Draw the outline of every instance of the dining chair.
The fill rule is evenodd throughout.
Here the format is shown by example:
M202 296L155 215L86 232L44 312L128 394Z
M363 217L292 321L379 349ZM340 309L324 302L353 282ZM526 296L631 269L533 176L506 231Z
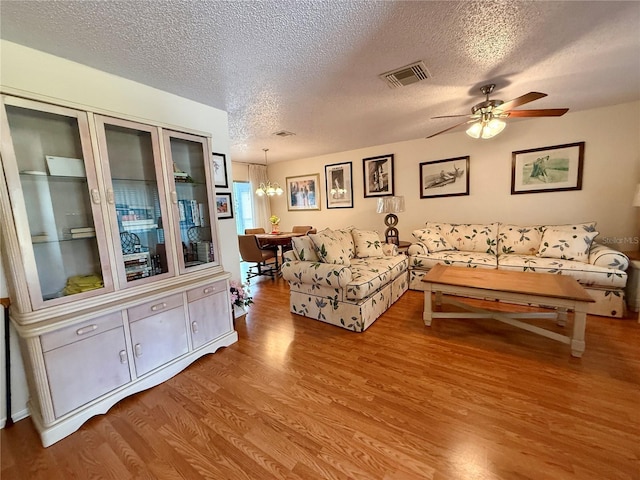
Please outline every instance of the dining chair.
M244 235L259 234L264 234L266 233L264 228L246 228L244 232L246 234Z
M274 280L278 270L278 260L276 252L270 249L264 249L260 248L257 238L253 235L238 235L239 249L242 261L255 263L255 265L250 266L247 273L247 281L256 276L264 275L269 276Z
M306 226L298 225L292 227L292 233L302 233L306 234L315 232L315 230L312 226ZM314 232L310 232L313 230Z

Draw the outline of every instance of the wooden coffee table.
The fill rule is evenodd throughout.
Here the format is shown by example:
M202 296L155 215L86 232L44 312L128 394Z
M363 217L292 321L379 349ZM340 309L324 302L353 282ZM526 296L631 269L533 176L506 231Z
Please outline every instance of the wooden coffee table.
M429 327L433 318L491 318L563 343L570 344L572 357L581 357L585 349L584 335L586 324L586 312L589 303L594 301L575 279L566 276L554 274L446 266L438 263L422 279L425 284L423 321ZM443 302L442 294L464 297L471 297L502 300L508 302L530 304L557 309L553 312L534 312L514 313L486 310L449 299L445 302L463 308L466 312L448 312L432 311L432 293L435 293L437 309ZM568 310L574 311L573 329L570 337L520 321L521 318L555 318L561 326L565 325Z

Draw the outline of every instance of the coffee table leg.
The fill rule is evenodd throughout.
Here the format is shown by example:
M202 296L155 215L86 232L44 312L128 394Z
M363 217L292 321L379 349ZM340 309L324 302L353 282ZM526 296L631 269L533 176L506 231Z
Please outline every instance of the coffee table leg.
M442 292L440 291L436 291L435 294L435 306L438 311L440 311L442 306Z
M426 288L424 292L424 302L423 319L426 326L431 326L432 318L432 291L431 284L426 284Z
M586 345L585 342L586 314L586 304L577 305L574 316L573 332L571 340L571 355L580 358L585 350Z
M557 312L557 325L563 327L567 324L566 323L568 316L567 317L568 310L565 308L558 308L556 312Z

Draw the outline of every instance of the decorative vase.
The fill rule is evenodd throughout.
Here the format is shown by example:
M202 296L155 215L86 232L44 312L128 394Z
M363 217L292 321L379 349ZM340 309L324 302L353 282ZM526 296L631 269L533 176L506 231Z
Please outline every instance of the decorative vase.
M245 307L236 305L234 303L233 308L233 313L234 319L236 319L246 315L247 312Z
M279 225L277 224L272 224L272 231L271 233L275 234L279 233Z

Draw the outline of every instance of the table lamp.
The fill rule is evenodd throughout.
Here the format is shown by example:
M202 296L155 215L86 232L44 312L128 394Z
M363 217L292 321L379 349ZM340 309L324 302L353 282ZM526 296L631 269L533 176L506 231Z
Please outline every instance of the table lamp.
M389 196L389 197L378 198L377 213L385 213L387 214L384 221L387 228L385 231L385 239L386 243L392 243L399 246L399 233L396 227L398 223L398 217L394 214L405 211L405 204L403 196Z

